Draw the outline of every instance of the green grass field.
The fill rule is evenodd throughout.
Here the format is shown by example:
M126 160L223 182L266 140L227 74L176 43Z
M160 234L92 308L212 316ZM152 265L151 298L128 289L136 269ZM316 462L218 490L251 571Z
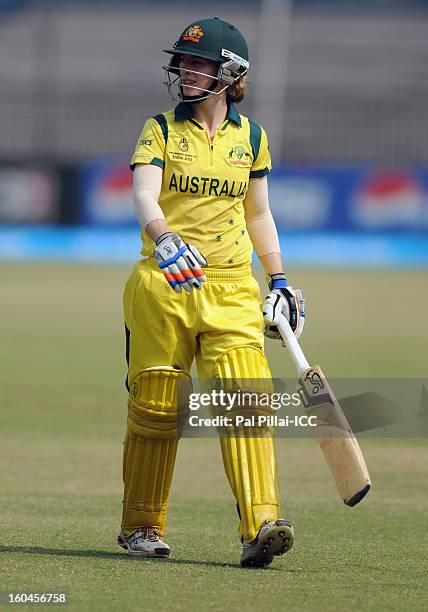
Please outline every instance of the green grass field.
M1 494L0 591L69 592L68 610L346 610L426 610L428 591L426 584L427 442L422 439L363 439L362 446L372 475L373 489L361 504L351 510L342 504L315 441L308 439L277 440L284 514L295 523L296 543L292 551L264 570L239 569L240 544L236 536L237 520L234 503L223 473L217 440L181 440L170 506L168 541L174 551L171 560L136 560L128 558L115 544L121 513L121 453L126 414L121 304L122 286L129 270L123 268L59 265L1 264L1 415ZM295 270L290 279L305 289L309 314L302 344L310 357L321 363L328 377L427 377L428 309L427 273L386 271L358 272ZM284 350L271 341L267 348L273 375L283 377L294 372ZM334 308L328 307L333 294Z

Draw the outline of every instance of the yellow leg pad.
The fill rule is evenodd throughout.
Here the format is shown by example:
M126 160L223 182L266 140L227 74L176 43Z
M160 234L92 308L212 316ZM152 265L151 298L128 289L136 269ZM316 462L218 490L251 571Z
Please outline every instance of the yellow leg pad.
M130 394L128 404L128 428L124 444L123 463L124 496L122 520L122 530L125 536L129 536L137 529L146 525L153 526L163 535L165 530L168 500L182 422L185 417L183 401L183 411L177 406L181 392L186 393L190 390L190 378L187 372L178 370L162 368L152 368L141 372L130 383Z
M260 427L248 428L244 429L235 427L231 435L220 436L221 449L225 472L239 507L241 519L239 531L242 541L249 542L254 539L265 520L272 521L280 517L278 483L274 444L271 432ZM256 389L264 393L272 391L271 375L264 353L255 347L245 346L230 350L218 360L214 374L215 378L224 380L223 386L228 389L232 386L250 385L252 390ZM224 379L234 378L232 382Z

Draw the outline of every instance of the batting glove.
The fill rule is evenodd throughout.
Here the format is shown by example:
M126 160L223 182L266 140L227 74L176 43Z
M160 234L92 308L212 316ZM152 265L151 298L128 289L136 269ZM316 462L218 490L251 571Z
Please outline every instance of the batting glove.
M170 286L177 292L181 292L183 287L186 291L190 292L194 289L202 289L202 283L206 280L205 274L201 267L208 265L205 259L194 246L185 243L176 233L168 232L161 235L157 240L153 255Z
M297 339L299 339L303 330L305 319L305 302L302 291L289 286L285 275L283 273L271 275L269 283L270 292L267 296L263 308L263 313L265 322L264 335L269 338L276 339L281 339L277 324L281 315L286 317Z

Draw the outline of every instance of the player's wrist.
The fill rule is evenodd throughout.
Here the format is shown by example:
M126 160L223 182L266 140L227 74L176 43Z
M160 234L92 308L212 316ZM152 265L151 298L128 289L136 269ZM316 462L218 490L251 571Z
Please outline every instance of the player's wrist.
M268 285L270 290L287 288L288 284L287 277L286 279L285 273L281 272L282 273L269 274L267 281L268 281Z
M168 231L166 231L159 235L155 241L155 244L158 245L163 241L167 239L169 239L168 240L176 237L177 236L175 233Z
M152 221L145 226L144 231L150 239L156 242L160 236L170 231L167 224L165 218L161 219L156 219Z

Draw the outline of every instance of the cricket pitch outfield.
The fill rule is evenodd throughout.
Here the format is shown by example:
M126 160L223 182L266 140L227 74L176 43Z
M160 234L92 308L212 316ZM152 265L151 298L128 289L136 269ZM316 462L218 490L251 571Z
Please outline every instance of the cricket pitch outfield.
M0 592L68 592L68 610L256 610L341 610L350 605L359 610L424 609L428 596L426 584L427 553L425 519L428 508L426 484L427 439L363 439L361 443L374 486L362 503L351 510L342 504L315 439L278 439L277 447L284 515L295 524L296 544L292 551L263 570L239 569L240 545L236 535L237 518L233 500L225 479L217 440L184 439L180 445L170 507L168 539L174 555L170 560L130 560L115 544L121 512L121 444L125 427L125 406L121 295L127 269L111 267L1 263L2 300L0 371L1 383L1 495ZM321 364L328 377L427 377L428 285L425 272L369 271L350 272L294 269L290 281L306 291L308 319L302 343L308 355ZM267 351L274 377L292 376L293 367L284 348L267 340Z

